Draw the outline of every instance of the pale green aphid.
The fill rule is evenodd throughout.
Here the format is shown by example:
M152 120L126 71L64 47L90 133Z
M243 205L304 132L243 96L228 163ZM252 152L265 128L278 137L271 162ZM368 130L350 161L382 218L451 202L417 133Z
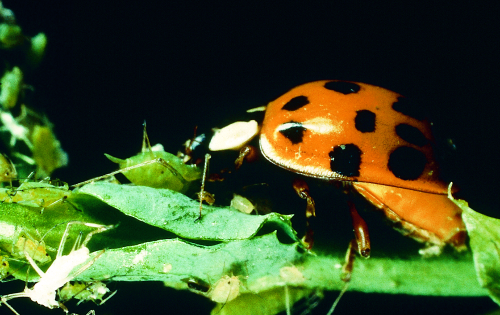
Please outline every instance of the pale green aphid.
M147 152L142 152L134 156L127 159L120 159L105 153L105 157L118 164L122 173L133 183L137 185L147 186L155 188L166 188L184 193L187 191L191 183L201 179L202 171L194 165L184 164L182 160L173 154L163 151L151 151Z
M134 156L127 159L120 159L105 153L105 156L113 162L119 164L120 172L126 176L133 184L138 185L156 188L165 188L184 193L187 191L192 183L201 179L202 173L200 169L194 165L185 164L180 158L170 153L164 151L163 146L160 144L151 147L146 130L146 122L144 125L142 152Z
M163 146L160 144L151 147L146 130L146 125L144 122L144 134L143 139L142 152L134 156L127 159L120 159L105 153L105 156L113 162L119 164L120 170L104 175L71 186L77 187L109 177L118 173L123 173L132 184L157 188L165 188L177 191L182 193L186 193L193 182L200 180L202 177L202 171L195 165L185 164L182 159L170 153L164 151Z

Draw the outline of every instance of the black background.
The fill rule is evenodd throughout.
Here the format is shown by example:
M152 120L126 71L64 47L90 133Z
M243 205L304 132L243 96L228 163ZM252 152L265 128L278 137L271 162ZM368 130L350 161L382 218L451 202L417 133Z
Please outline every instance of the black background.
M36 105L53 121L55 131L70 160L69 166L53 175L71 184L115 170L113 165L104 158L104 152L120 157L132 156L140 150L143 120L148 122L148 132L153 143L161 142L168 151L175 152L183 141L191 137L195 125L200 128L221 127L238 117L247 109L265 104L298 84L325 79L343 79L379 85L417 99L425 107L436 127L437 138L443 149L439 158L445 178L458 184L462 189L460 197L469 201L473 209L500 218L495 196L500 175L497 156L499 115L498 111L499 57L498 9L485 5L411 4L357 3L343 4L331 1L207 2L165 1L131 2L105 1L3 1L5 7L12 9L26 34L32 36L41 31L45 32L49 40L45 59L36 74L26 78L26 83L35 86ZM399 313L481 314L495 307L488 299L427 298L358 294L348 292L340 304L337 314L364 313ZM211 304L192 294L180 297L158 284L114 284L110 287L120 290L105 306L95 308L98 314L141 313L187 311L202 312ZM12 301L22 315L30 314L28 301ZM313 314L324 314L336 295L327 295L326 303ZM448 139L452 139L456 149L446 145ZM78 312L84 313L93 306L89 304Z

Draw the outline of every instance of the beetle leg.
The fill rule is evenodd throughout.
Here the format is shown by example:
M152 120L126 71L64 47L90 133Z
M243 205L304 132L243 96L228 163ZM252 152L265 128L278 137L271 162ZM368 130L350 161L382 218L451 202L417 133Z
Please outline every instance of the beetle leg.
M346 253L344 265L342 267L341 280L345 282L349 282L350 281L357 250L357 243L355 239L352 239L349 243L348 248Z
M314 232L310 225L310 218L316 216L315 211L315 203L312 197L309 192L309 188L306 182L301 179L295 179L293 182L293 187L296 192L298 196L307 201L306 212L306 220L307 218L306 227L307 229L306 233L302 239L302 243L304 244L307 249L311 249L313 245L314 241L313 236Z
M350 201L348 202L350 214L353 222L354 231L356 244L356 250L361 256L365 258L369 258L371 249L369 235L368 231L368 227L366 223L357 211L353 203Z
M359 214L356 209L352 201L348 201L349 208L351 216L353 223L355 238L350 241L346 255L344 264L342 268L342 272L341 279L346 282L350 281L351 275L353 268L354 262L356 255L356 251L361 256L365 258L369 258L371 249L369 236L368 232L368 228L366 223Z

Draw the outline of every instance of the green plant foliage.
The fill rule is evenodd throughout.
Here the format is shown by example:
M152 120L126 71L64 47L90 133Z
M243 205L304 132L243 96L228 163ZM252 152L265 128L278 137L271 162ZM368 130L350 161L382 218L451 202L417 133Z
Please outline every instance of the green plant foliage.
M158 189L142 186L131 186L103 183L87 184L78 190L78 194L88 194L119 210L123 213L149 224L172 232L180 237L189 239L223 241L248 239L256 235L264 224L273 224L280 227L291 239L298 241L295 231L292 229L290 221L291 215L284 215L273 213L263 216L250 216L231 208L216 207L203 205L202 218L198 221L199 211L199 202L191 199L184 195L168 189Z
M45 183L31 183L25 194L36 200L37 194L67 196L60 201L44 208L30 201L29 206L10 202L1 203L0 244L4 258L9 264L11 274L19 279L26 279L26 261L12 258L13 246L21 236L28 236L37 245L42 244L53 261L66 222L75 220L96 223L111 220L97 215L118 210L124 213L123 217L111 213L112 224L124 222L112 231L95 235L89 245L96 249L108 248L92 265L74 280L86 282L111 280L118 281L163 281L167 286L191 291L220 301L233 290L238 290L235 298L217 306L221 314L241 314L243 305L251 305L243 309L253 314L274 314L285 309L301 298L313 294L321 295L322 290L340 290L344 285L340 278L344 247L340 247L338 252L314 254L303 250L289 221L290 217L277 214L258 216L243 214L232 208L203 206L203 219L196 221L200 204L180 193L164 189L105 183L88 184L73 192ZM483 296L488 293L478 285L470 255L461 255L459 259L444 256L426 261L415 254L414 259L376 258L357 260L349 289L354 291L402 294L446 296ZM152 241L141 242L136 239L120 238L119 234L136 236L138 227L125 222L125 218L142 225L140 235L159 228L166 230L164 236ZM71 230L68 242L72 244L80 232L86 228L80 226ZM231 286L225 291L217 290L221 278L230 279ZM45 271L50 265L50 260L40 265ZM31 273L30 279L37 282L38 276ZM36 251L43 251L37 246Z
M469 208L467 202L463 200L456 200L450 195L450 199L454 201L463 211L463 218L467 228L468 234L470 238L470 245L473 253L473 257L479 283L483 287L488 289L490 297L500 306L500 220L483 215Z

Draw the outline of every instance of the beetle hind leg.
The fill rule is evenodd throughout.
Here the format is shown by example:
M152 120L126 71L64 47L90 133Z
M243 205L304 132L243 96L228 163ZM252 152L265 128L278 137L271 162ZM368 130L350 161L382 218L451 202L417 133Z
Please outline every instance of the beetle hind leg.
M352 219L355 237L350 242L347 250L344 264L342 268L342 273L341 278L345 283L350 281L355 259L357 253L364 258L370 258L371 247L367 224L359 214L351 200L348 202L350 214Z

